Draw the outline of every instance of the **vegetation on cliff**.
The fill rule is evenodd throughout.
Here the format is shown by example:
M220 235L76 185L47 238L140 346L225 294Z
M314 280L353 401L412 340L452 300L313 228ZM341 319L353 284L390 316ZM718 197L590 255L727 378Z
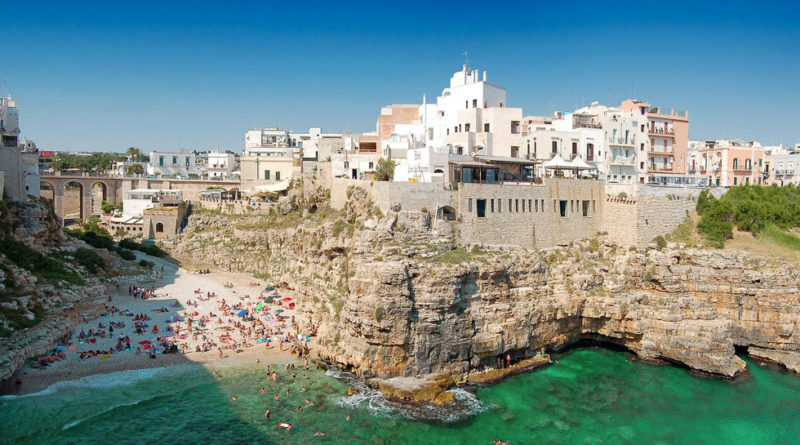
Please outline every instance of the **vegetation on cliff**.
M763 235L769 237L774 241L788 247L800 246L800 239L786 232L800 226L800 189L790 185L782 187L774 186L767 187L742 185L732 188L718 200L705 189L698 197L697 210L701 217L697 227L711 245L720 248L724 247L725 240L733 238L733 228L750 232L754 235Z

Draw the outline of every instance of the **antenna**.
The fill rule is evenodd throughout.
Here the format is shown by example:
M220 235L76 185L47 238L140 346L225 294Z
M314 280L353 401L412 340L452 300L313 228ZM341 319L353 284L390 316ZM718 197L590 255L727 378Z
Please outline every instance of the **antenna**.
M462 54L465 58L465 61L464 66L467 67L468 67L469 63L468 55L468 51L466 51Z

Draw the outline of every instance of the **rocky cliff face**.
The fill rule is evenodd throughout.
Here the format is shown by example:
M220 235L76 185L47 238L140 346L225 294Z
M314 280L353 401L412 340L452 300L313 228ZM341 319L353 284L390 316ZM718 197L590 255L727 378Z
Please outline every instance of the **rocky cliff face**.
M669 248L634 251L622 250L600 237L549 251L488 252L453 248L455 227L418 212L393 212L383 217L358 198L356 189L346 213L335 213L316 202L314 215L303 209L276 218L234 218L205 214L192 216L182 242L172 251L176 256L222 268L259 274L270 282L297 290L302 309L321 324L321 356L366 378L466 373L493 365L499 353L521 358L543 348L557 349L582 339L602 340L624 346L641 357L679 363L696 370L731 377L745 370L745 363L735 355L735 346L759 348L760 355L790 365L800 357L800 295L797 265L768 266L766 262L728 251Z

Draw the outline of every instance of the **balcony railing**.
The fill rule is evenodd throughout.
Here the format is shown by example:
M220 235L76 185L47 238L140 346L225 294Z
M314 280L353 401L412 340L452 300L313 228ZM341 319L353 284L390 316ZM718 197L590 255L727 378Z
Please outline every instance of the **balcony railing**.
M611 165L624 166L631 166L635 165L635 158L633 157L618 156L613 159L610 162Z
M607 141L611 145L618 145L631 146L635 145L635 137L630 138L626 140L627 139L623 137L619 137L615 139L612 137L608 137Z
M667 136L671 137L674 136L674 130L672 129L666 131L662 128L650 128L649 131L649 135L658 136Z

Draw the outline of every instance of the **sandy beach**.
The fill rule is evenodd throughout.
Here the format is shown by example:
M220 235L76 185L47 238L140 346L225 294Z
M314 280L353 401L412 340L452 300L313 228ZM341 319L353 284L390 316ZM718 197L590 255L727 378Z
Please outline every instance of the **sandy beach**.
M315 338L312 334L313 320L297 318L292 295L282 290L268 288L269 284L244 274L219 272L202 274L183 269L170 262L148 257L160 275L156 280L133 282L122 279L99 317L88 319L79 325L64 345L52 345L62 352L62 358L40 369L31 366L30 361L5 383L2 394L38 392L57 382L126 370L189 364L201 364L207 367L233 366L259 363L285 363L298 358L290 353L291 344L313 346ZM151 290L152 296L145 299L129 294L130 286ZM14 384L18 377L23 382L18 386ZM149 320L139 320L142 313ZM128 351L126 338L131 343ZM137 334L137 321L141 326Z

